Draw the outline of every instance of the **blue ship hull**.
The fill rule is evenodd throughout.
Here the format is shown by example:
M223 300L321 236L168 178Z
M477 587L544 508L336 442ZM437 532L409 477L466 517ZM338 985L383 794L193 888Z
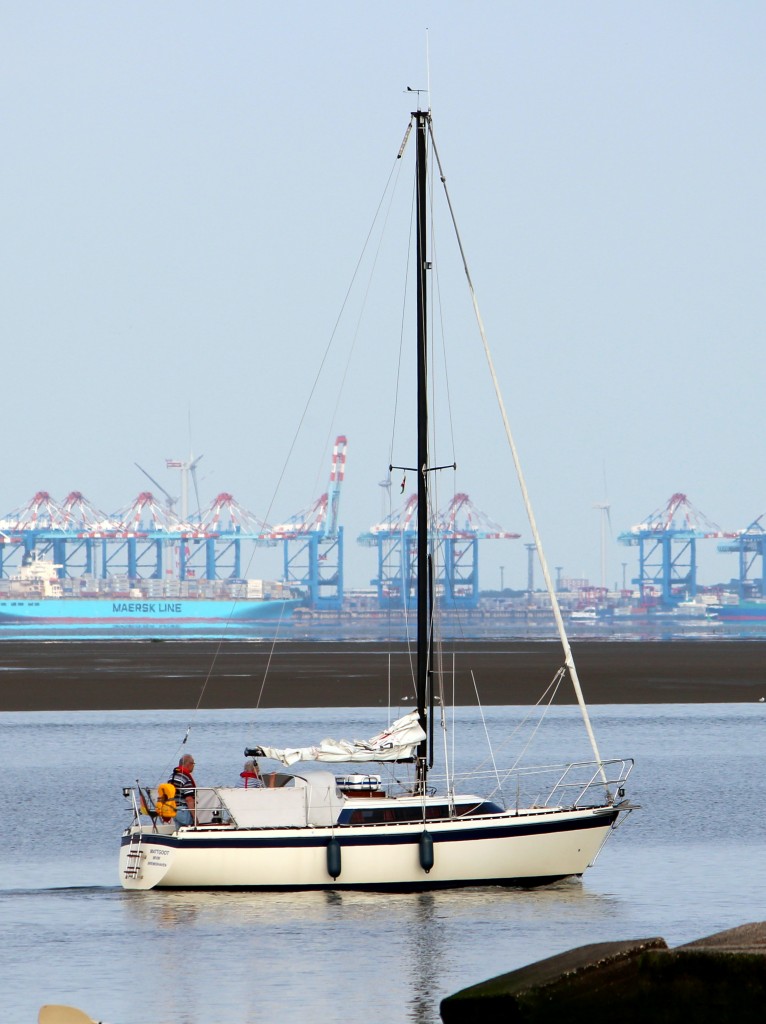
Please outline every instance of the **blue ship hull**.
M739 604L733 605L722 605L717 611L717 618L722 621L741 622L762 622L766 621L766 602L740 602Z
M241 624L260 622L273 622L290 617L294 608L302 602L295 600L230 600L157 598L153 599L44 597L36 599L0 598L0 628L4 625L24 625L47 624L57 626L92 626L137 628L163 626L185 626Z

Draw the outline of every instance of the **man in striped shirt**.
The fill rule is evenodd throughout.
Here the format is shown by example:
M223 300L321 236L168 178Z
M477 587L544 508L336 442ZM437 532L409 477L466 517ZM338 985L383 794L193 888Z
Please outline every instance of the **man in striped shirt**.
M194 823L196 784L192 774L195 764L193 756L185 753L181 758L178 765L174 770L169 780L176 788L176 810L175 821L178 826L188 826Z

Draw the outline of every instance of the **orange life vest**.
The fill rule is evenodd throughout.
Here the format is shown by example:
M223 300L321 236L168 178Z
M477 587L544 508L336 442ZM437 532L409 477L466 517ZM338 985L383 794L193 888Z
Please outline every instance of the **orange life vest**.
M166 782L160 784L157 791L157 798L155 806L157 812L164 821L168 821L176 816L176 788L172 783Z

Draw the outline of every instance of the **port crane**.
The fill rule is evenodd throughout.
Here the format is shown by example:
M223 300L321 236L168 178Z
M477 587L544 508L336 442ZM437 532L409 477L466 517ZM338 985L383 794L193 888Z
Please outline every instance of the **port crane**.
M443 512L435 514L429 530L434 549L435 577L435 591L447 607L476 608L479 600L479 570L478 547L480 540L517 539L521 536L504 530L477 507L465 493L456 493ZM416 545L416 520L418 497L412 493L403 507L373 526L358 538L360 545L378 548L378 571L373 583L377 588L378 604L382 609L411 608L416 606L415 584L417 572Z
M283 543L283 579L285 583L306 589L309 607L339 612L343 601L343 527L339 525L339 508L346 463L347 439L344 435L337 435L333 448L328 489L307 508L296 513L284 522L272 527L265 539Z
M179 561L178 574L180 579L203 578L210 580L225 578L242 579L242 542L249 542L259 546L276 546L276 541L270 535L270 527L243 506L227 491L217 495L209 505L187 523L179 549Z
M187 522L176 515L170 502L162 502L150 491L142 491L131 504L114 514L107 514L97 508L79 491L73 491L59 504L47 491L38 491L26 505L9 513L0 520L0 577L12 576L27 561L34 557L50 558L57 566L59 578L125 576L127 580L148 579L159 580L171 575L180 579L237 579L241 577L242 543L273 546L277 542L268 536L269 527L237 502L230 493L219 494L207 508Z
M417 494L412 493L402 508L396 510L358 537L358 543L364 546L377 548L378 571L376 576L371 582L376 586L378 603L381 609L402 609L406 605L410 608L416 600L416 553L417 549L416 518L418 499Z
M101 575L105 578L124 568L128 579L162 579L165 571L165 554L169 545L177 543L184 530L184 524L168 506L161 503L152 492L142 491L130 505L116 513L114 527L104 539Z
M47 491L38 491L25 505L7 514L0 523L4 535L0 542L0 575L10 574L34 557L50 556L54 562L61 563L57 571L59 576L66 575L65 524L65 512L61 505L53 499Z
M53 561L60 566L57 573L61 577L72 577L82 575L95 577L98 573L98 553L100 544L102 561L106 558L107 538L111 536L117 526L116 520L96 507L80 491L71 491L59 506L58 525L62 535L52 538Z
M741 600L766 596L766 530L761 521L766 514L762 514L743 530L735 531L729 539L718 545L718 552L737 552L739 560L738 593ZM761 558L761 579L751 579L750 573L757 558Z
M142 492L130 506L117 514L117 525L110 538L114 543L103 553L104 575L124 567L130 580L139 578L162 579L164 575L173 576L180 580L197 579L215 580L219 579L240 580L242 576L242 543L247 542L258 544L273 544L266 535L269 527L239 504L231 494L224 492L216 496L208 507L186 522L165 505L159 502L151 492Z
M631 581L639 586L642 600L649 603L658 592L661 605L670 609L683 600L696 597L697 591L697 571L696 544L699 539L722 538L730 536L693 506L685 494L675 492L665 505L653 512L640 523L617 537L621 544L639 547L639 575Z
M33 557L48 558L57 564L56 574L61 578L96 574L96 546L99 538L111 536L116 526L115 520L97 508L79 491L73 491L60 503L54 500L48 492L39 490L25 506L10 513L0 521L0 577L11 574Z
M47 491L38 491L27 504L6 514L0 521L0 576L12 575L24 563L34 557L38 544L42 545L41 539L43 535L59 529L60 515L60 508ZM45 546L50 549L51 541Z

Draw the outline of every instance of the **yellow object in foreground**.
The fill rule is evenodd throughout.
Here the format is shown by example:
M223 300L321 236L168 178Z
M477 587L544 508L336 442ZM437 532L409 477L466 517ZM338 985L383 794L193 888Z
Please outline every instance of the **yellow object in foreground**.
M69 1006L54 1004L49 1004L41 1007L38 1016L38 1024L97 1024L99 1023L79 1009Z
M163 820L167 821L174 817L176 813L176 803L175 798L176 792L176 788L174 784L168 782L160 784L157 792L156 811Z

